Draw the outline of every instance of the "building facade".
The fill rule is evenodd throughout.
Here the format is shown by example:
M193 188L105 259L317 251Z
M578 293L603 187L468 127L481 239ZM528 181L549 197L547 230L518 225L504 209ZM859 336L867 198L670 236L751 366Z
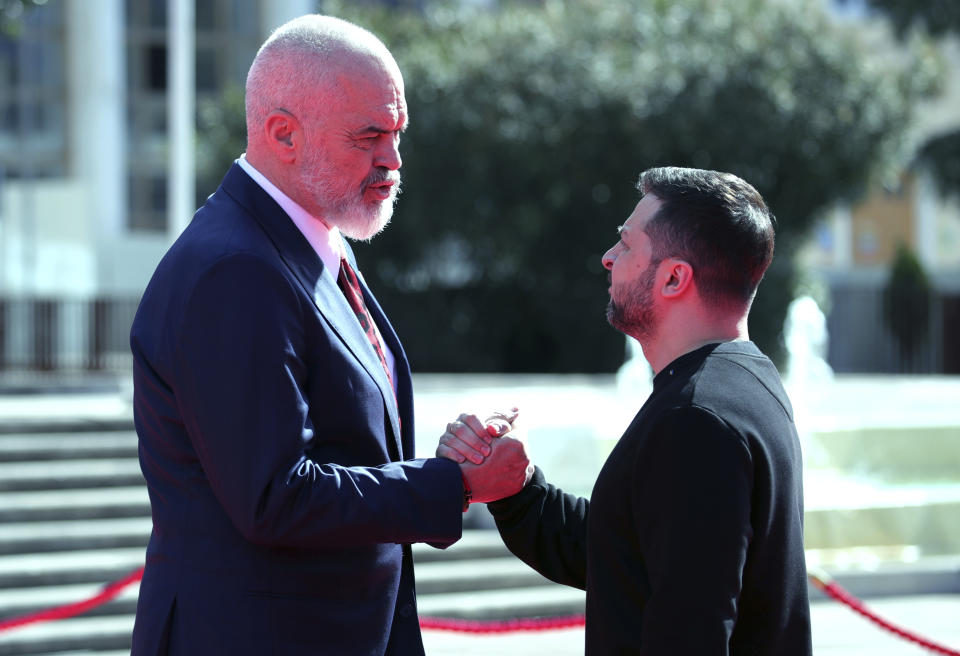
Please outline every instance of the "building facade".
M25 10L12 24L15 32L0 33L0 368L113 367L126 353L130 320L140 294L160 257L195 210L193 132L196 101L219 96L228 85L242 87L247 69L259 45L274 27L295 16L315 10L315 2L302 0L51 0Z
M16 33L0 32L0 369L125 368L128 330L140 294L162 254L190 218L198 199L213 189L195 189L194 129L197 103L220 98L228 87L240 87L258 46L276 25L317 8L313 0L51 0L26 10L15 22ZM828 360L837 372L960 372L960 279L960 205L939 193L925 171L909 170L898 184L879 190L855 206L837 208L821 221L802 256L802 266L822 281L830 336ZM901 242L915 252L929 275L936 292L922 352L906 367L883 320L880 301L894 251ZM950 38L941 44L948 74L942 96L921 109L918 140L960 128L960 44ZM864 21L864 3L834 1L833 11L844 20Z

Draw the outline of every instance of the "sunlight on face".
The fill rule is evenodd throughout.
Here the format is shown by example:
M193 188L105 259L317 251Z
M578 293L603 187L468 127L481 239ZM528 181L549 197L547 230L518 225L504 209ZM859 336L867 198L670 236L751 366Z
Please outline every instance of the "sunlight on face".
M382 167L374 168L359 185L352 185L351 180L342 175L342 170L332 162L323 148L315 148L305 152L301 173L303 187L312 195L314 205L322 210L322 216L332 225L336 225L345 236L359 240L368 240L382 231L390 223L400 186L400 173ZM386 199L366 197L369 186L383 181L394 182Z

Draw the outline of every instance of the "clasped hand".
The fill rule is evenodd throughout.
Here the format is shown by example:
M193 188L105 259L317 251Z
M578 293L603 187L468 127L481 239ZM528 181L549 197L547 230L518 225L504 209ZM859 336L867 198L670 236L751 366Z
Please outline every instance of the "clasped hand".
M466 484L471 491L474 502L490 502L515 494L526 486L533 474L534 468L527 455L524 442L515 433L515 423L519 412L515 408L508 412L496 412L483 422L474 414L462 414L454 421L448 424L441 438L435 455L453 460L459 464Z

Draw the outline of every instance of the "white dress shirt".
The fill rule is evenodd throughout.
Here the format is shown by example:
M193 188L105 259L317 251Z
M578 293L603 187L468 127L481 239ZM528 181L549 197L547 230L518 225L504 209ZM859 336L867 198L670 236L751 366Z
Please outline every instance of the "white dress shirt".
M323 276L330 276L332 281L336 286L340 268L340 261L344 251L341 233L338 228L329 226L323 221L313 216L283 192L247 161L244 153L236 161L239 166L280 205L320 258L324 264ZM381 343L386 361L394 381L397 380L395 357L374 322L374 326ZM362 278L362 274L357 270L357 275Z

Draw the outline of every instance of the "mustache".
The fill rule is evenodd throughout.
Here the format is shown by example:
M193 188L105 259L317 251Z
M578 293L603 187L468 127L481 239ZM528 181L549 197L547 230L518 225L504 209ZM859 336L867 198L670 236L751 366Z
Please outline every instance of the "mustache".
M363 186L365 187L370 185L383 183L386 182L391 182L395 185L399 185L401 181L399 170L393 170L383 167L378 167L372 171L370 175L364 180Z

